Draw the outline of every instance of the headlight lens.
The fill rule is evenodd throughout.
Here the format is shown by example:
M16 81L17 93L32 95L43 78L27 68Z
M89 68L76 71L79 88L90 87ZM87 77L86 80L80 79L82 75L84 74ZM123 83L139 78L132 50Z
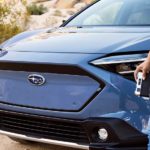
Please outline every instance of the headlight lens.
M117 73L127 78L132 80L134 79L133 74L136 68L139 64L145 60L148 54L149 53L144 53L140 54L130 54L124 55L110 56L103 58L92 61L91 64L95 65L104 69L107 70Z

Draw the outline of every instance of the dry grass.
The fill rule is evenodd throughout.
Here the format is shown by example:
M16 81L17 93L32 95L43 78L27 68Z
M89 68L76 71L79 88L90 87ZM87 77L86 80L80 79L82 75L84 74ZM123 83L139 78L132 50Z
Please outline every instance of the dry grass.
M15 35L23 31L19 28L19 27L14 24L0 24L0 43L1 43Z
M17 16L21 15L21 12L17 12L16 14L11 14L11 9L12 6L2 4L1 2L0 4L0 43L1 43L15 35L23 31L23 28L19 27L17 24ZM11 20L10 18L8 22L6 22L4 21L10 14L12 15ZM26 15L24 18L26 22L28 17L28 15L26 18ZM24 2L25 4L25 1Z

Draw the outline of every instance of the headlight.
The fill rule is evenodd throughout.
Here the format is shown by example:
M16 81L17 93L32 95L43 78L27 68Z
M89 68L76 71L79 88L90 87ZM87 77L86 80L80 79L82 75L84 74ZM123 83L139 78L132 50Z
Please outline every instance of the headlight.
M125 77L132 80L134 79L133 74L136 68L139 64L145 60L148 54L149 53L144 53L140 54L132 54L120 55L110 56L95 60L90 63L96 66L100 67L106 70L117 73L124 76Z

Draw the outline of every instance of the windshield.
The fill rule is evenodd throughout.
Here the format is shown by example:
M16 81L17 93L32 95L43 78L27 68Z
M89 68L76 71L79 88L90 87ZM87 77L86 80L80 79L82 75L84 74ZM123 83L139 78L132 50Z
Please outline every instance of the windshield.
M103 25L101 26L108 25L112 26L117 25L126 25L132 26L138 25L136 26L146 25L150 25L150 0L101 0L84 11L68 23L67 26L98 26Z

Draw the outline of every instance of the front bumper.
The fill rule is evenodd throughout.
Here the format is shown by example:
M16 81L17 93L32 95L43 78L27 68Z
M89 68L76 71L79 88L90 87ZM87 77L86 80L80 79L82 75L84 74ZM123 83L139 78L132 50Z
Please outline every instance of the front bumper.
M13 133L5 131L0 130L0 134L2 134L7 136L16 138L26 140L38 142L43 143L55 145L68 147L73 148L81 149L86 150L90 150L88 149L95 150L147 150L146 146L142 147L128 147L112 148L105 148L101 146L95 145L81 145L76 143L66 142L54 140L46 139L40 139L32 137L28 137L25 135Z
M82 145L75 143L71 142L67 142L55 140L40 138L30 137L26 135L14 133L1 130L0 129L0 134L15 138L21 139L25 140L38 142L43 143L50 144L54 145L63 146L67 147L80 149L87 150L89 149L89 145Z
M81 149L100 150L126 150L124 149L133 150L137 149L142 150L147 150L148 140L147 135L140 132L121 119L111 118L90 118L86 120L71 120L56 118L52 118L34 115L25 114L17 113L12 112L0 111L0 133L12 137L33 141L56 145L69 147ZM109 135L107 141L101 141L98 137L98 132L97 132L99 128L104 128L108 131Z

